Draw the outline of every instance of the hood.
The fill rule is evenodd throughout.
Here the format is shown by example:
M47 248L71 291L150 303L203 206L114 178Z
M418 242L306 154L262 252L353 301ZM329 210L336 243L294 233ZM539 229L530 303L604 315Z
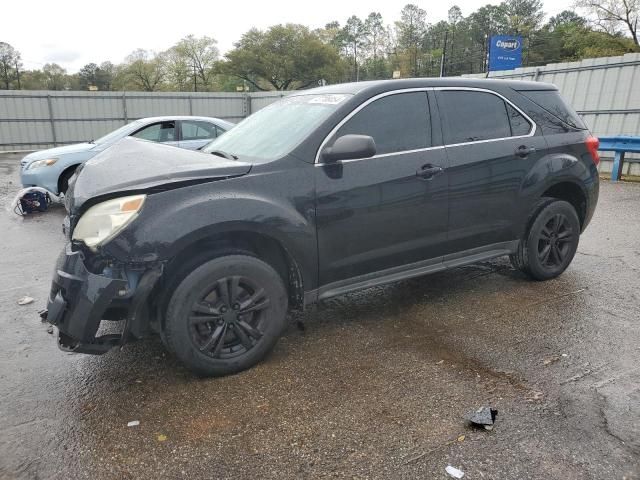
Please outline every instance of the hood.
M71 192L68 192L68 208L75 211L91 198L106 196L114 196L119 193L136 192L171 189L190 184L217 180L246 174L251 170L252 164L227 159L217 156L127 137L82 165L74 182L70 186Z
M23 160L23 164L32 162L33 161L56 157L59 157L60 155L76 153L87 151L92 149L97 146L92 143L80 143L38 151L25 156Z

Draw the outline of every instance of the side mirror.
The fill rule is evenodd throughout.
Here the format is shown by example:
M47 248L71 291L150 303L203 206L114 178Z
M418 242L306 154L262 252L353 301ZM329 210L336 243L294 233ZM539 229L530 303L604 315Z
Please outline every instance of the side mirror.
M348 134L338 138L331 147L327 147L322 151L321 156L322 160L327 163L340 160L370 158L376 154L376 147L374 139L370 136L352 134Z

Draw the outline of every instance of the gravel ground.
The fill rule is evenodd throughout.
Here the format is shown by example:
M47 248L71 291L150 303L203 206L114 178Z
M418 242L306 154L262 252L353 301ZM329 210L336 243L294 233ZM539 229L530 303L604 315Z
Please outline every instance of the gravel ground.
M5 209L18 188L18 156L0 156L0 229L3 238L0 273L0 478L344 478L447 478L447 464L463 469L466 479L640 479L640 184L602 182L599 206L571 267L558 279L540 283L527 280L502 259L332 299L292 319L291 326L268 359L250 371L220 379L197 379L165 352L155 337L97 357L62 353L36 313L45 303L53 263L64 242L60 227L64 213L61 207L31 218L16 218ZM484 404L499 410L494 431L475 430L465 425L464 414ZM37 300L26 307L16 304L26 294ZM131 420L140 420L140 426L126 427Z

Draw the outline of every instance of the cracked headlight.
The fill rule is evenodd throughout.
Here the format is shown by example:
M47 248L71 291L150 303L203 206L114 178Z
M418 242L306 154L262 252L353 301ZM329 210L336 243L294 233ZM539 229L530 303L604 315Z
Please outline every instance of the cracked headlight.
M55 164L58 160L57 158L47 158L49 159L38 160L33 162L28 165L27 169L33 169L47 166L51 166Z
M97 247L106 243L110 240L136 218L142 207L147 195L134 195L116 198L102 202L91 207L82 215L73 232L73 239L83 241L90 249L95 251Z

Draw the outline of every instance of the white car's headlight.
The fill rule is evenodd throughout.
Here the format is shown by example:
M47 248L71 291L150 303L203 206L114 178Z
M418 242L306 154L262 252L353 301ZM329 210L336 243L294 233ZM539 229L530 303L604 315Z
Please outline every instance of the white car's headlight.
M47 158L49 159L38 160L33 162L28 165L27 169L33 169L42 167L47 166L51 166L55 164L58 160L58 158Z
M73 232L73 239L82 241L91 249L95 251L98 246L106 243L136 218L144 203L146 195L135 195L111 199L93 206L88 209L81 217Z

